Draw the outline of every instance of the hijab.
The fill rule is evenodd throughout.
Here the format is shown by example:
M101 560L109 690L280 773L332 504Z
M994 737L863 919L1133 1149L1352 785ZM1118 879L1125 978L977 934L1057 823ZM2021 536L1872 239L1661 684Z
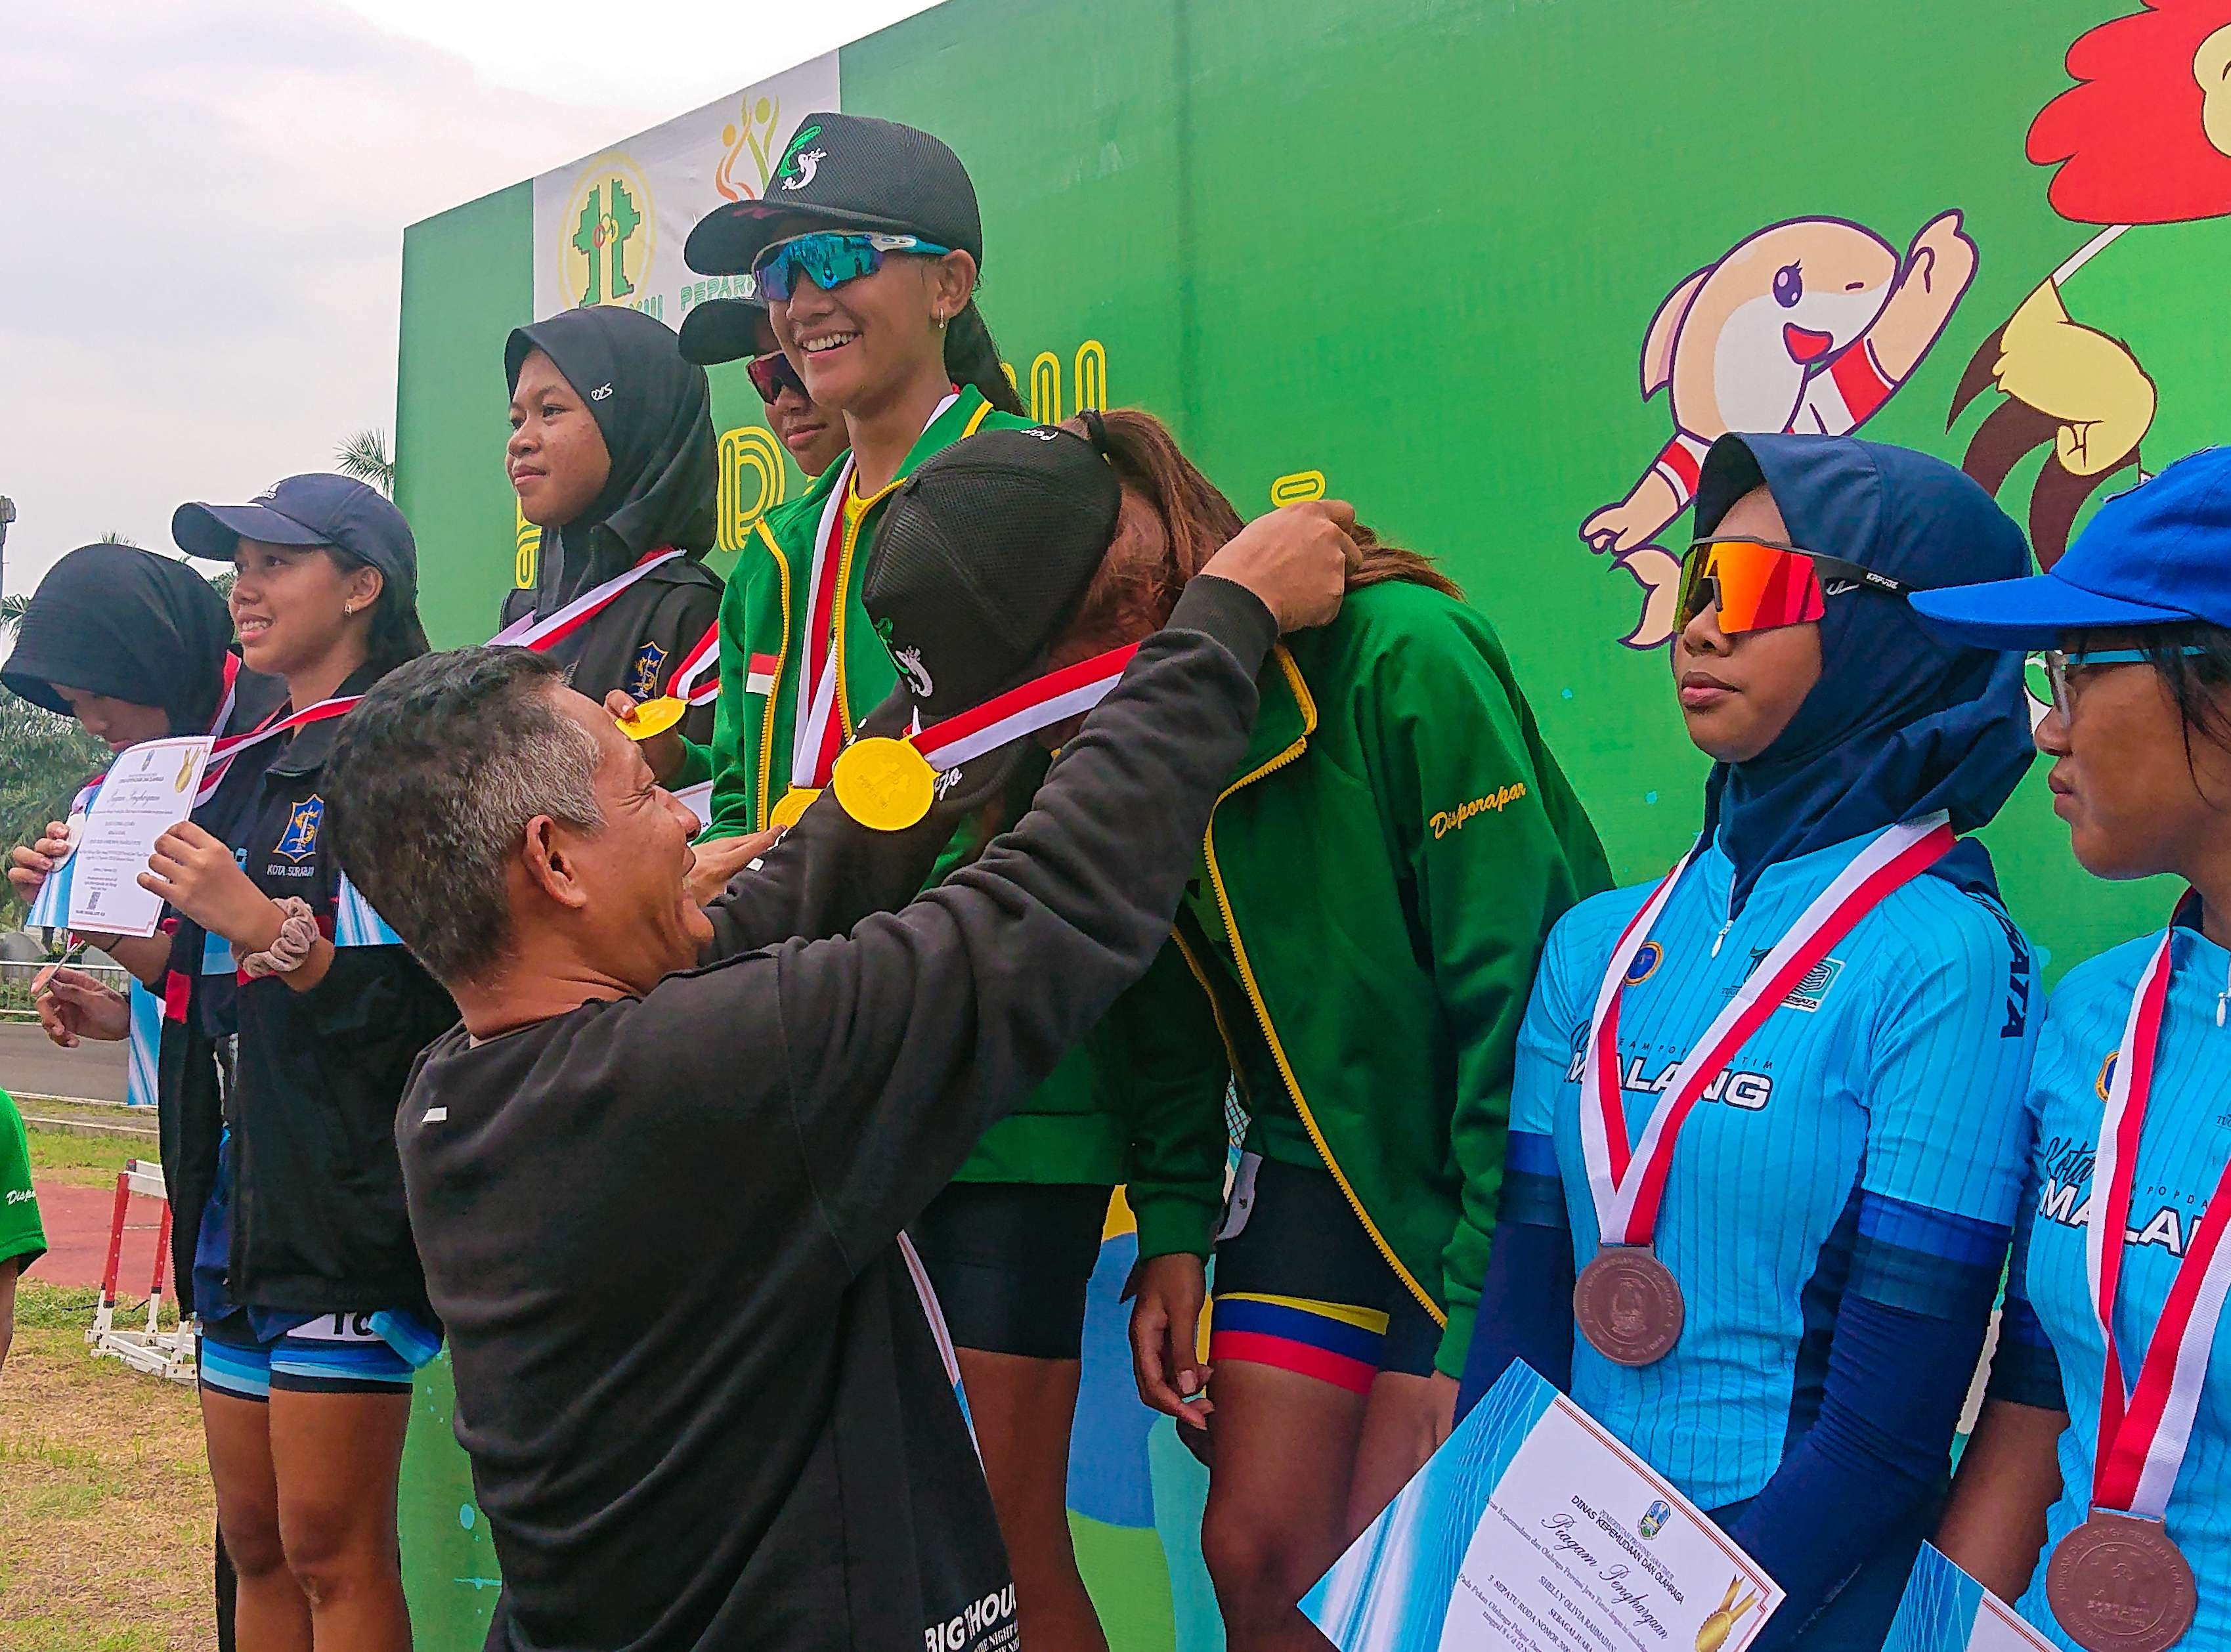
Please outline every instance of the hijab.
M527 354L540 349L584 400L611 456L611 472L603 489L577 520L545 532L537 572L535 611L547 615L583 591L624 571L648 551L671 545L699 560L714 545L716 528L716 448L705 370L682 359L676 334L651 316L618 306L574 308L511 333L505 349L508 384L514 391Z
M2021 655L1949 643L1926 630L1903 596L1856 593L1828 599L1820 628L1821 676L1782 734L1755 760L1715 765L1706 787L1706 825L1734 865L1731 910L1739 910L1764 867L1943 809L1963 833L1989 821L2010 795L2034 755ZM1769 491L1797 547L1862 565L1918 590L2014 578L2029 571L2022 532L1977 483L1944 461L1911 450L1842 437L1730 434L1715 443L1704 465L1696 506L1697 533L1708 536L1736 499L1762 483ZM1935 875L1996 898L1995 874L1982 846L1965 839L1935 867Z
M65 716L71 710L55 684L166 710L172 734L197 734L208 729L223 695L225 659L233 629L225 601L205 579L187 563L130 546L103 542L73 549L47 571L18 625L16 646L0 671L0 683L29 702Z

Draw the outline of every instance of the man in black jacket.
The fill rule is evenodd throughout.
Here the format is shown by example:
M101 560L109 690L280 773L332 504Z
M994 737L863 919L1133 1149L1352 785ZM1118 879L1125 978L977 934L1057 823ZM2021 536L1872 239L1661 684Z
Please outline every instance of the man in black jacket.
M1257 703L1253 681L1279 631L1329 620L1355 555L1345 506L1312 503L1266 516L1223 548L1053 766L1029 813L967 870L915 896L961 812L998 785L998 754L961 768L942 804L910 830L869 832L824 795L763 862L702 912L683 893L695 823L600 709L517 651L470 650L407 665L367 696L344 730L328 789L332 826L352 880L456 996L465 1023L430 1046L396 1121L414 1228L456 1362L457 1422L506 1577L487 1644L516 1652L820 1649L992 1652L1013 1644L1012 1584L929 1299L900 1237L1003 1109L1025 1094L1146 968L1163 941L1217 793L1242 755Z

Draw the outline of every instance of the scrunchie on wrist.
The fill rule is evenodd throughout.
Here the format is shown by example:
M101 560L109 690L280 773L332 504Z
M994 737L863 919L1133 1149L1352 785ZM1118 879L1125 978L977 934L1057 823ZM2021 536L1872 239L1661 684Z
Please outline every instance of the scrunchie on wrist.
M279 934L268 949L248 955L240 963L242 973L250 978L288 974L300 968L308 958L320 936L313 909L300 897L286 897L274 901L283 918Z

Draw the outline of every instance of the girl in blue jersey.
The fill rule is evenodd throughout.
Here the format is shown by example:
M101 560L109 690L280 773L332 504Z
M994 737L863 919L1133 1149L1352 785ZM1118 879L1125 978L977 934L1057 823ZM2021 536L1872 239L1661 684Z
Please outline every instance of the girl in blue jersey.
M2231 449L2194 455L2103 507L2076 544L2047 575L1915 599L1944 633L2008 650L2046 649L2052 709L2034 731L2075 858L2093 875L2117 880L2168 874L2189 887L2161 897L2166 926L2071 969L2053 994L2029 1093L2037 1139L1987 1404L1962 1468L1938 1545L2057 1645L2135 1651L2231 1646L2231 1372L2217 1329L2231 1250L2217 1242L2231 1208Z
M1705 461L1671 663L1690 736L1712 758L1702 837L1672 876L1582 902L1551 933L1520 1038L1499 1224L1467 1366L1465 1405L1521 1357L1561 1387L1722 1524L1788 1591L1756 1646L1878 1649L1922 1535L1934 1526L1956 1423L2000 1279L2028 1143L2022 1100L2034 1038L2030 950L1999 903L1988 857L1955 835L1993 817L2031 755L2018 663L1927 635L1898 593L2027 566L2021 532L1972 481L1926 455L1843 437L1726 436Z

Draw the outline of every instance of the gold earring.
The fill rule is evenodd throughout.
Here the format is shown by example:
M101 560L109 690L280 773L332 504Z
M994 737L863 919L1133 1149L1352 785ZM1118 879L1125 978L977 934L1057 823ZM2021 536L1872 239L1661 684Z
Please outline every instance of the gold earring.
M947 318L941 310L934 312L934 319L936 329L941 333L946 330L947 324Z

